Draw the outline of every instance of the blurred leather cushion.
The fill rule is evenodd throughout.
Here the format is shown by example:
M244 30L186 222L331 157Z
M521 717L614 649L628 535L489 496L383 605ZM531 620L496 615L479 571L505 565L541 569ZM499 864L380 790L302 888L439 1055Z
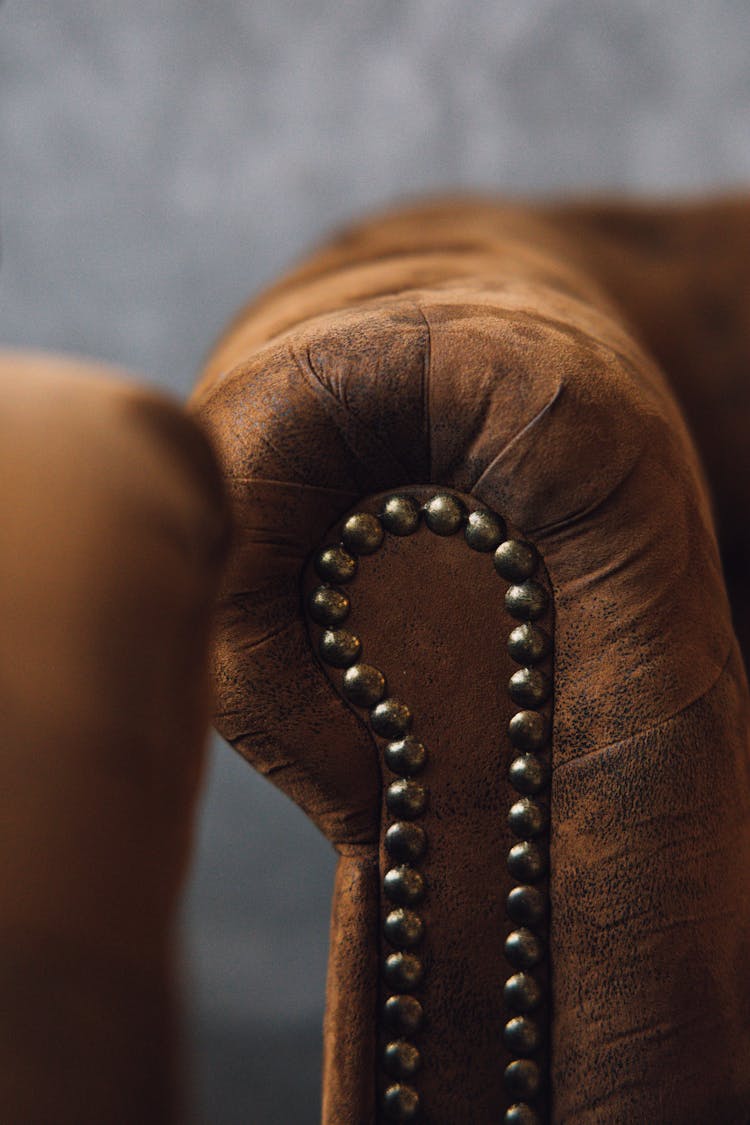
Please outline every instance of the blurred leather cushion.
M189 851L210 706L206 653L214 587L226 533L220 480L205 439L178 406L115 373L81 361L4 352L0 357L0 696L0 921L2 1020L0 1031L0 1102L9 1121L169 1121L177 1114L172 948L175 909Z

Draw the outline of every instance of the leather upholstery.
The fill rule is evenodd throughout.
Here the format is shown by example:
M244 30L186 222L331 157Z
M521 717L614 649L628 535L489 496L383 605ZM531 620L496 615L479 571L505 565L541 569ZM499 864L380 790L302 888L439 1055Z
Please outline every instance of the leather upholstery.
M475 201L428 206L385 216L345 234L251 306L219 344L192 405L213 440L231 496L236 538L220 597L215 665L219 728L235 747L303 807L342 854L333 918L324 1105L325 1125L362 1125L377 1118L375 965L383 950L372 856L381 832L381 780L376 742L352 706L334 691L310 641L300 594L305 563L348 511L379 492L424 485L453 489L498 512L537 546L554 594L555 684L551 803L551 1121L580 1123L745 1121L750 1103L750 902L743 889L750 858L747 682L727 599L706 481L673 390L638 336L636 296L637 253L626 285L616 254L597 250L601 216L589 224L574 209L530 209ZM446 891L466 887L469 901L496 894L504 860L501 839L473 838L491 783L489 742L503 727L502 706L488 688L475 712L449 705L451 685L506 684L508 660L491 636L507 632L498 595L457 563L453 541L435 542L409 571L395 549L364 598L368 643L383 648L385 664L410 680L415 710L439 747L460 748L447 770L461 816L440 826ZM497 1012L497 1071L502 1070L502 936L487 915L457 908L446 931L428 896L423 912L428 936L435 920L445 949L474 948L478 959L461 986L443 964L424 984L437 1018L424 1032L425 1119L440 1125L499 1120L504 1102L491 1073L491 1011ZM495 765L506 807L512 795L499 758ZM651 273L644 266L640 282L648 295ZM440 565L456 580L441 586Z
M206 669L210 611L226 533L220 481L204 438L178 407L111 372L76 361L7 353L0 356L0 692L0 1107L4 1122L87 1125L173 1122L182 1116L175 1050L174 917L190 846L192 820L211 705Z
M386 673L388 693L407 703L415 714L411 733L427 747L428 762L416 779L428 789L428 809L419 822L427 836L427 851L418 868L426 883L425 901L416 908L425 921L425 937L416 951L424 967L423 985L407 991L421 999L426 1022L416 1038L423 1062L414 1082L431 1121L493 1120L504 1102L503 1073L512 1056L502 1043L502 988L507 975L501 948L511 928L504 906L514 883L505 860L514 841L507 819L513 801L507 781L507 727L514 710L506 685L517 668L504 643L517 621L507 612L502 595L505 588L488 555L471 551L460 534L441 539L423 526L415 535L402 539L389 535L375 556L360 559L358 576L345 587L353 605L345 626L362 639L363 658ZM390 1038L380 1013L389 993L380 964L394 948L380 936L391 904L379 892L385 872L394 866L384 846L385 829L396 820L383 805L382 794L395 775L382 764L385 740L369 732L369 756L377 768L377 784L370 789L371 844L340 848L342 866L366 855L375 872L368 882L366 902L360 894L349 907L337 903L351 894L342 887L333 910L357 914L357 940L369 947L366 1003L351 1000L362 993L362 969L354 976L348 958L329 976L324 1117L325 1121L368 1121L389 1083L384 1072L373 1067ZM342 1042L357 1057L357 1085L366 1081L369 1100L355 1110L348 1079L351 1061L340 1064ZM347 746L329 738L329 754L335 768L343 769ZM320 582L309 565L302 583L306 595ZM358 504L357 511L379 512L383 496ZM326 671L338 695L343 688L340 669ZM400 490L424 502L435 489ZM313 622L310 629L313 650L316 654L322 629ZM342 944L338 923L333 919L332 949ZM542 1025L549 1016L546 1006L534 1014ZM548 612L542 621L548 634L553 630ZM464 497L468 509L480 506L471 497Z

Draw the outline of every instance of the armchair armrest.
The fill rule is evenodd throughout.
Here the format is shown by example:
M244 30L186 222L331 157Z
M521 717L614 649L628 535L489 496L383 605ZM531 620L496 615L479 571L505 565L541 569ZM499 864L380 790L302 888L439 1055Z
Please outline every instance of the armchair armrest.
M220 481L205 439L180 409L160 396L82 362L5 353L0 358L0 615L3 625L0 635L0 1115L7 1123L54 1122L58 1125L166 1125L181 1118L174 984L174 917L190 846L192 814L201 770L211 700L206 665L211 605L225 537Z
M334 902L326 1036L325 1125L385 1120L565 1122L743 1120L750 1100L750 980L743 954L750 937L750 906L742 888L750 857L747 685L732 625L703 474L679 409L661 371L632 336L613 301L567 250L564 234L538 214L499 206L452 225L449 208L397 215L344 236L251 307L220 344L192 405L212 437L230 490L238 535L219 604L215 672L220 732L310 815L341 854Z

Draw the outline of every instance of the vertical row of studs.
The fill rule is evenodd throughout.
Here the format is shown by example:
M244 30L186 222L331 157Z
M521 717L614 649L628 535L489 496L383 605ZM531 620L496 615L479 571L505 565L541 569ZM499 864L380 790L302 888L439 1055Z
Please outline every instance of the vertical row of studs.
M394 777L385 790L386 809L391 820L385 834L385 845L390 865L383 878L383 892L390 906L384 924L384 935L391 948L383 964L382 974L386 990L383 1013L384 1044L382 1063L387 1077L382 1106L385 1117L391 1121L411 1121L418 1116L421 1098L412 1082L421 1065L421 1053L412 1041L420 1031L423 1020L422 1004L414 992L421 985L424 974L422 961L417 951L424 934L423 918L415 910L425 897L426 885L418 866L427 848L427 835L418 821L424 816L428 796L426 787L413 779L422 771L427 760L427 751L423 744L409 734L410 722L399 729L381 729L378 733L389 739L384 748L384 763ZM420 506L410 497L390 497L384 505L379 517L389 533L401 537L414 533L420 525Z
M463 527L467 544L475 551L492 554L496 571L510 584L504 600L509 613L521 622L508 637L508 652L523 667L511 677L508 693L521 710L510 720L509 739L518 753L509 766L510 784L522 795L509 812L510 829L519 839L507 856L508 869L518 883L508 895L507 914L516 927L507 937L504 953L516 971L505 981L504 1004L513 1013L503 1029L507 1048L516 1056L505 1070L505 1085L510 1097L519 1098L505 1113L506 1125L537 1125L539 1118L531 1103L542 1087L539 1063L529 1057L541 1047L541 1027L528 1015L542 1003L542 988L531 972L545 956L539 931L546 917L546 899L535 883L547 872L547 856L538 838L546 831L547 817L536 798L549 783L549 763L542 753L547 740L548 724L541 710L553 690L550 677L537 666L550 654L550 636L536 623L549 608L545 588L531 579L539 563L535 549L524 541L507 539L504 521L484 508L468 513L457 497L438 492L421 507L411 496L388 496L379 515L356 513L344 523L341 543L323 549L315 559L316 570L324 584L314 589L308 602L312 618L325 628L318 645L322 660L343 670L342 692L356 706L369 709L369 723L376 734L385 739L384 763L396 777L386 788L386 808L393 819L385 833L385 848L393 865L384 875L383 892L391 905L383 932L393 951L384 959L383 976L388 993L382 1019L389 1035L383 1050L383 1068L393 1081L384 1091L383 1112L389 1121L413 1121L420 1112L419 1094L410 1082L421 1065L420 1052L410 1040L419 1032L423 1019L422 1003L412 994L423 981L423 965L415 952L424 934L423 918L413 909L425 898L425 881L417 867L427 848L427 835L418 822L428 805L426 788L414 780L428 760L425 746L410 735L413 714L405 703L388 696L386 678L380 670L361 661L362 645L358 636L341 627L351 611L348 595L339 588L354 579L360 556L372 554L383 544L385 531L402 538L417 531L423 518L428 529L440 536L453 535Z
M551 638L539 623L549 609L546 589L533 578L538 566L538 556L532 545L519 540L506 540L496 549L493 561L500 576L511 584L504 597L508 612L521 623L508 634L509 656L522 667L510 677L509 694L519 710L510 721L508 735L515 754L509 766L509 781L519 796L509 811L509 826L517 842L511 846L507 859L508 871L516 883L507 897L507 914L514 927L506 937L505 954L512 970L504 985L504 1004L510 1015L504 1027L504 1041L513 1058L506 1068L504 1078L507 1094L515 1100L505 1113L505 1125L539 1125L540 1116L534 1104L542 1090L543 1074L536 1056L543 1044L542 1024L533 1015L544 1002L543 988L534 973L544 960L543 933L547 922L548 898L538 885L548 871L548 848L545 836L548 826L548 809L540 799L549 785L550 771L548 745L549 723L542 709L552 694L552 678L540 667L551 653Z

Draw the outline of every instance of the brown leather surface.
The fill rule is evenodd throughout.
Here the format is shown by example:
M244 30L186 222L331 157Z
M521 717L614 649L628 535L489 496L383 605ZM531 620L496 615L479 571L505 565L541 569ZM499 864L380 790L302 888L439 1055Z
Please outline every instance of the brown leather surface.
M362 639L363 659L385 673L390 694L409 704L415 718L410 732L426 746L429 760L416 779L428 789L428 809L420 823L427 835L427 852L418 866L427 886L425 901L414 908L425 920L425 938L415 951L424 966L424 982L408 992L421 1000L426 1026L410 1039L419 1049L423 1062L415 1078L425 1120L437 1122L492 1121L511 1103L503 1089L503 1072L512 1057L503 1044L502 987L511 970L504 958L503 945L512 927L505 910L506 897L515 883L507 870L506 857L515 840L508 825L508 811L517 798L506 777L512 754L506 731L515 710L506 685L518 666L507 652L506 639L518 622L506 610L503 596L509 585L494 570L491 556L471 551L461 533L441 539L424 526L404 540L389 535L376 555L361 558L357 577L346 588L353 605L345 627ZM383 922L392 905L379 891L386 871L395 865L384 848L385 830L396 818L378 801L377 845L369 849L380 868L359 921L361 941L370 944L370 987L379 994L379 1004L353 1002L361 990L345 979L348 995L335 1024L331 1016L330 984L326 1052L341 1054L341 1046L367 1042L381 1023L381 1008L390 992L380 978L380 965L394 949L383 936ZM370 1118L354 1111L348 1088L341 1088L336 1100L328 1096L323 1120L365 1122ZM379 1063L384 1045L396 1035L378 1034L378 1052L371 1052L364 1073L370 1077L377 1066L376 1088L381 1096L388 1081ZM367 727L372 757L378 763L381 794L394 777L382 761L385 742ZM371 497L355 510L377 513L383 498ZM309 566L302 585L308 594L320 581ZM340 694L343 673L327 667L324 671ZM311 621L311 643L316 655L322 630ZM422 503L435 491L422 488L407 491ZM549 1014L544 1007L534 1015L545 1028ZM333 927L333 949L341 944L341 931ZM543 626L552 635L551 614L544 614ZM470 497L463 497L469 510L479 506ZM347 895L347 888L336 887L337 900ZM367 710L358 709L359 721L366 720ZM535 1056L544 1066L545 1052Z
M343 853L339 858L334 886L331 925L331 947L327 982L324 1039L322 1119L326 1121L353 1120L369 1125L374 1121L377 1042L379 947L373 936L379 929L379 873L375 845L358 845L354 854Z
M254 300L236 319L211 356L203 379L210 380L232 368L268 339L310 317L370 298L462 277L496 276L511 254L513 278L553 276L600 303L608 300L665 371L691 429L710 482L737 631L747 661L750 650L750 470L750 378L750 200L746 194L694 201L632 202L602 199L530 204L476 197L437 200L390 211L351 227Z
M517 207L470 202L413 209L374 221L346 234L256 303L220 343L192 406L211 434L230 487L239 535L221 598L216 659L220 728L239 750L299 802L339 848L374 841L381 785L369 738L351 707L332 692L305 635L298 588L305 561L337 519L362 497L407 485L432 484L460 490L504 515L540 548L554 592L556 680L551 833L552 1121L584 1123L746 1121L750 1097L750 903L742 891L750 845L747 683L733 631L704 476L672 389L637 337L637 309L618 307L626 283L607 287L612 266L581 235L574 220ZM449 1086L468 1075L477 1029L464 1025L458 1052L438 1079L426 1066L420 1082L445 1083L426 1120L455 1125ZM468 753L454 780L469 808L483 792L483 757ZM453 937L475 942L485 920L455 917ZM446 716L441 737L460 745L467 718ZM332 1122L356 1125L341 1085ZM434 598L425 628L435 628L452 595ZM413 590L393 578L394 616ZM485 881L485 864L464 873L475 888ZM658 293L644 267L642 290ZM484 1110L468 1120L491 1121Z
M552 210L551 217L566 230L585 258L587 268L606 286L635 330L668 375L692 431L710 484L735 625L746 662L750 659L750 440L750 200L747 195L693 204L687 202L652 206L632 204L567 205Z
M78 362L7 353L0 356L0 693L0 1117L7 1122L69 1125L174 1121L180 1114L175 1048L174 915L190 847L191 825L211 704L205 668L211 603L225 535L220 483L204 438L179 408L109 372Z

